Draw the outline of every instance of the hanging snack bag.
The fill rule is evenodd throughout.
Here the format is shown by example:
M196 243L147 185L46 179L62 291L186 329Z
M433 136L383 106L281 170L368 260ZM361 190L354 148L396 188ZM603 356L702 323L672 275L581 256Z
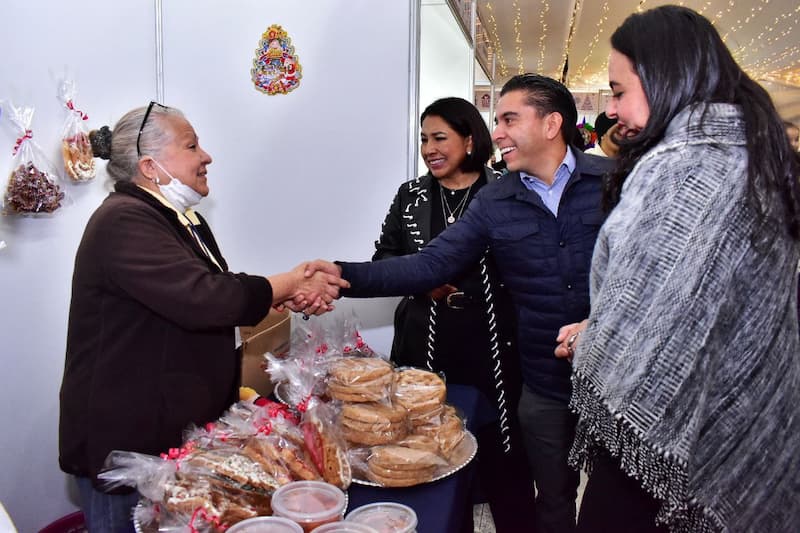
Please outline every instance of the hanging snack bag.
M25 214L52 213L63 205L65 198L62 182L40 148L33 140L33 132L31 128L34 111L33 107L16 107L7 102L4 109L17 137L13 151L11 170L3 199L3 214Z
M89 116L76 108L73 103L76 92L76 84L71 80L64 80L59 84L58 97L68 111L62 132L62 153L66 174L73 180L79 182L89 181L96 176L95 162L86 125Z

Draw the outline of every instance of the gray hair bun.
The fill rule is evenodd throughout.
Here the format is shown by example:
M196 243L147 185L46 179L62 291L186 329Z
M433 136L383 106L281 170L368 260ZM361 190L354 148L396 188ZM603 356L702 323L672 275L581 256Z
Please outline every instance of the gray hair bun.
M111 152L112 132L108 126L104 126L97 130L92 130L89 135L91 145L94 156L108 161L111 157Z

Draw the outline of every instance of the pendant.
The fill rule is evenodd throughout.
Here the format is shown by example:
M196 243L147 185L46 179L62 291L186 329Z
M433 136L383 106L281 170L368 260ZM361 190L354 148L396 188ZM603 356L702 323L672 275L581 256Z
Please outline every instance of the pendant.
M451 215L447 218L447 222L450 224L454 223L455 221L455 219L453 215Z

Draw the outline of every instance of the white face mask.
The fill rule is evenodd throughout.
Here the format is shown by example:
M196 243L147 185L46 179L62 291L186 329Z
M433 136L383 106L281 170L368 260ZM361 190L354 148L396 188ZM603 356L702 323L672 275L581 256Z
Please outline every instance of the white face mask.
M177 209L182 212L197 205L203 196L171 175L158 161L152 159L155 164L172 180L166 185L156 182L162 195Z

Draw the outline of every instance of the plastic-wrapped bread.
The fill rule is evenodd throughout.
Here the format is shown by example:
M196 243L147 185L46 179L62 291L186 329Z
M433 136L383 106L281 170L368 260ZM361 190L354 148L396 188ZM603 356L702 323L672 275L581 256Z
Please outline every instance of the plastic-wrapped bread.
M407 413L403 406L374 402L343 404L338 420L344 436L349 442L360 445L375 445L391 443L407 435Z
M85 181L93 179L96 175L95 160L86 125L88 115L76 108L73 102L77 91L76 85L73 80L62 80L59 86L58 96L68 112L62 130L62 154L64 166L67 175L74 181Z
M412 486L430 480L439 466L446 466L446 462L433 452L397 445L373 446L371 454L367 461L369 470L368 475L374 481L388 487L403 487Z
M393 368L391 364L379 358L361 357L345 357L331 363L329 370L328 385L328 392L331 397L338 400L349 402L371 402L384 401L390 398L394 379Z
M95 159L94 158L90 141L87 133L83 132L78 132L71 136L65 137L62 141L62 153L65 171L69 177L76 181L85 181L93 179L96 175Z

